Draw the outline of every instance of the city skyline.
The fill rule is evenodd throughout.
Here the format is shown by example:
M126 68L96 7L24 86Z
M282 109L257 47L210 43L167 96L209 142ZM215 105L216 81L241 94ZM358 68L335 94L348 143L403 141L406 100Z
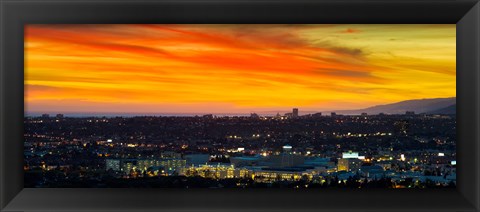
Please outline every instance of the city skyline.
M345 188L365 189L376 188L454 188L456 184L456 114L416 114L411 112L395 115L366 115L298 116L293 108L290 116L258 117L215 117L210 115L193 117L66 117L60 114L56 116L25 117L24 152L25 187L43 188L90 187L109 188L113 187L190 188L290 188L298 189Z
M56 113L27 113L24 115L28 117L57 115L73 117L131 117L154 116L165 116L180 117L212 115L220 117L227 116L231 117L240 116L262 116L266 117L281 116L290 116L293 114L296 116L313 115L317 116L334 114L345 115L376 115L381 114L390 115L394 115L410 113L429 114L435 113L448 114L455 114L456 102L456 97L452 97L450 98L445 98L423 99L404 101L391 104L379 105L367 108L352 110L313 111L304 111L298 108L290 108L290 110L264 111L252 111L249 113L218 113L214 112L210 113L160 113L112 113L106 112L84 113L63 113L56 111Z
M355 109L412 99L454 97L456 92L455 85L455 25L26 25L25 32L25 100L26 113L146 113L238 113L245 114L262 111L282 111L297 107L304 111L319 111Z

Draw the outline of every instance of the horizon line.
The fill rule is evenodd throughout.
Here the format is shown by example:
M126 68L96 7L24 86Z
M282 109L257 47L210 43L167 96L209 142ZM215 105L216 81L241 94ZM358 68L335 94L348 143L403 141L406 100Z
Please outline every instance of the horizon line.
M277 110L266 110L260 111L240 112L222 113L208 112L187 112L183 113L171 112L148 112L144 113L126 112L72 112L62 111L58 112L48 111L36 111L30 112L24 111L24 117L33 116L40 116L44 114L60 114L74 116L90 116L94 117L111 116L200 116L205 115L228 116L248 116L252 114L263 115L275 115L278 113L291 113L295 108L299 109L299 114L304 115L319 113L328 113L340 111L349 111L362 110L367 109L373 107L399 103L401 102L418 100L435 99L445 99L456 98L456 96L451 97L447 97L425 98L411 99L388 103L373 105L368 107L353 109L337 109L315 110L306 110L302 111L300 107L293 107L289 109Z

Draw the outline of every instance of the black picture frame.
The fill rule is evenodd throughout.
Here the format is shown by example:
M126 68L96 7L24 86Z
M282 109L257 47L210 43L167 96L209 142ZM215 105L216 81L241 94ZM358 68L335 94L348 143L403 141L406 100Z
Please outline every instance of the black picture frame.
M1 23L0 120L0 211L7 211L466 211L480 211L480 142L479 138L480 104L479 92L480 72L480 4L478 0L407 0L403 1L371 0L320 0L316 1L304 0L179 0L175 1L165 0L138 1L128 0L44 0L0 0ZM348 190L328 189L312 190L262 189L94 189L45 189L23 188L23 118L24 114L23 93L24 48L23 35L24 25L30 23L188 23L192 24L215 23L258 23L307 24L311 23L387 24L457 24L457 127L458 131L457 156L457 189L409 190L402 189L388 190Z

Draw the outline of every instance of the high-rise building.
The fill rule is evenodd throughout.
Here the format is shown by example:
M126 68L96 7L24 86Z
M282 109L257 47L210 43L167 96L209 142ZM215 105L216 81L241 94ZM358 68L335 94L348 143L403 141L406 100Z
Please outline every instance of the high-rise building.
M292 117L298 117L299 115L299 113L298 108L293 108L292 115Z
M281 148L283 149L281 165L283 167L288 167L293 165L293 159L291 154L292 146L288 145L285 145Z
M359 170L362 164L362 161L358 159L352 158L353 159L348 159L348 169L349 167L348 171L353 172L355 172Z
M362 161L358 159L354 158L342 158L338 160L337 169L337 171L345 171L350 172L357 171L360 167L362 163Z
M64 115L62 114L57 114L56 117L58 119L63 119L64 117Z

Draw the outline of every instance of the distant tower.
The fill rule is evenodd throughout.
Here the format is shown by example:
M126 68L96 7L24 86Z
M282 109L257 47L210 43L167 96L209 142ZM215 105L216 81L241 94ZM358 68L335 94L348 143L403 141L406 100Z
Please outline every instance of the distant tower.
M293 108L292 115L294 117L298 117L299 115L298 108Z

